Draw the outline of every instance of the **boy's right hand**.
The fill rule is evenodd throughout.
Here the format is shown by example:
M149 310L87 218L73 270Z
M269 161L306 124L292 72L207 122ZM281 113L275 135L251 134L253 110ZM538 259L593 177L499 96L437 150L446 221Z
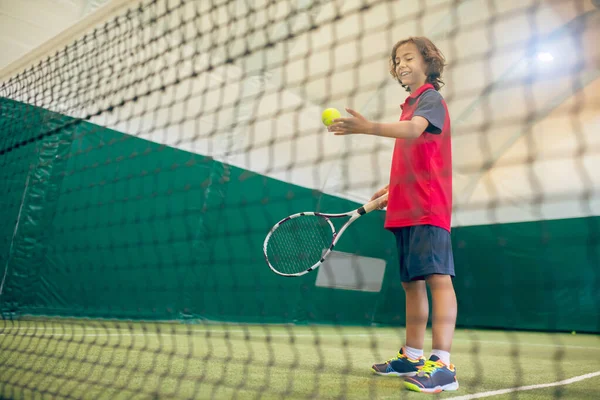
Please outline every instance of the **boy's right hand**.
M389 189L389 185L386 185L386 186L377 191L371 198L370 201L374 200L382 196L387 193L388 193ZM381 208L383 208L387 206L388 201L387 199L382 203Z

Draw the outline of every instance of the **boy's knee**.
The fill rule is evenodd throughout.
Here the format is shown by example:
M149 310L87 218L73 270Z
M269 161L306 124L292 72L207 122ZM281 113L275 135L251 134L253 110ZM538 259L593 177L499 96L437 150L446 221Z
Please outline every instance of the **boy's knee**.
M447 289L453 287L451 275L433 274L425 278L427 283L432 290L434 290L438 288L442 288Z
M417 281L403 282L402 281L402 285L405 291L406 292L410 292L426 290L425 281L423 280L415 280Z

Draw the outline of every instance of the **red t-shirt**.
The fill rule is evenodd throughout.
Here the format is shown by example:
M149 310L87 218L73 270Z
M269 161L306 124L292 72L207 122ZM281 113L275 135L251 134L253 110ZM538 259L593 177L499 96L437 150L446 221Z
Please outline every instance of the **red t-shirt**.
M401 107L402 111L400 120L410 120L415 116L420 116L428 120L429 124L426 130L417 139L396 139L391 168L388 201L385 224L386 229L428 224L440 227L450 231L451 221L452 195L451 125L447 106L441 94L430 84L425 84L409 96Z

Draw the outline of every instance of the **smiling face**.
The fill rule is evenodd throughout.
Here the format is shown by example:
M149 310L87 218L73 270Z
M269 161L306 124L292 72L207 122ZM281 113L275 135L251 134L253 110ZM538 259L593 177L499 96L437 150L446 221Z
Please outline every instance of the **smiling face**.
M427 70L427 66L422 55L415 44L411 42L407 42L397 48L394 61L396 76L403 85L409 87L411 92L413 92L423 85L424 85L427 79L426 70Z

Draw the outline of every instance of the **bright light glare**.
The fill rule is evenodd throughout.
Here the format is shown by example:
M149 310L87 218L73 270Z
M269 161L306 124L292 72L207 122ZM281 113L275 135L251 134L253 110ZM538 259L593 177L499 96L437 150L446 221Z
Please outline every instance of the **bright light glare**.
M545 52L540 52L539 54L538 52L537 58L541 61L546 62L550 62L554 60L554 58L551 53Z

